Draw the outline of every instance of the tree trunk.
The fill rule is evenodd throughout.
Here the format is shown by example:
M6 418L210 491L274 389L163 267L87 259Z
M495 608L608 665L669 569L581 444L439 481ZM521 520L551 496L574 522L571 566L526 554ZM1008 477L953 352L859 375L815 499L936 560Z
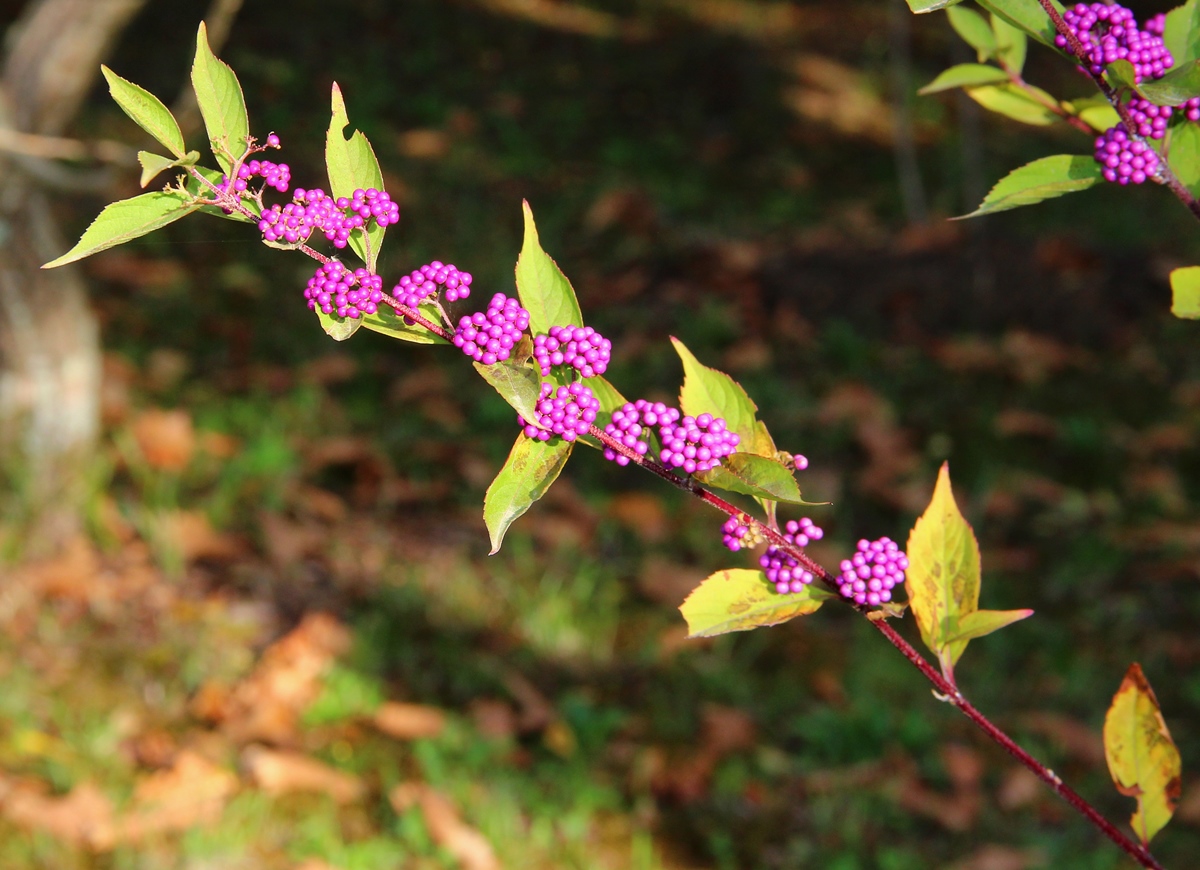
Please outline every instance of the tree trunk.
M68 248L57 228L46 196L29 171L27 160L0 156L0 473L7 482L9 530L15 505L28 523L22 530L22 548L28 551L50 550L78 530L88 468L93 458L99 426L98 400L101 360L97 321L89 306L83 280L73 265L43 272L39 267ZM9 50L3 67L0 124L20 132L56 136L64 134L98 75L98 66L114 40L146 0L33 0L9 34Z

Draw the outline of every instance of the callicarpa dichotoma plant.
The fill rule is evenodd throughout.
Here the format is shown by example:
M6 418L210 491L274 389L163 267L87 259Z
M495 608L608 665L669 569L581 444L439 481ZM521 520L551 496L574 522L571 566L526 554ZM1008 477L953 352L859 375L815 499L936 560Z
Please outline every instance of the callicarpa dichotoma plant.
M252 137L241 88L232 70L213 55L201 24L191 77L218 169L202 167L161 100L104 68L112 96L125 112L161 144L167 155L140 152L143 188L164 171L176 177L167 187L107 206L71 250L45 267L61 266L146 234L196 211L250 223L269 247L301 253L317 263L302 295L329 336L344 341L362 327L408 342L456 347L513 409L514 446L484 498L483 515L495 553L512 523L548 491L579 444L620 465L639 467L709 505L726 518L719 532L733 553L766 544L754 567L732 567L707 577L680 606L692 636L701 637L774 625L839 602L855 610L927 678L939 699L954 706L1144 867L1160 868L1147 843L1167 822L1179 797L1180 761L1150 686L1136 663L1130 667L1109 708L1103 732L1110 769L1120 792L1137 798L1130 837L974 707L956 684L954 667L971 641L1030 616L1032 610L980 610L980 555L976 537L954 501L948 468L943 465L930 503L902 546L886 536L859 542L853 556L830 570L805 552L824 532L809 516L780 522L780 509L806 505L795 476L809 460L779 449L749 396L733 378L700 362L681 342L673 340L685 374L677 406L626 397L604 377L613 346L585 322L570 282L540 245L532 210L524 204L524 241L515 269L516 296L495 292L481 312L450 314L472 300L472 275L437 260L387 282L375 267L387 229L400 219L370 144L361 132L344 135L350 124L341 92L335 84L325 151L329 189L291 186L291 168L262 156L281 147L279 136ZM1200 42L1200 28L1192 27L1192 6L1140 27L1117 6L1076 7L1068 17L1036 0L989 0L992 22L966 9L951 10L956 25L994 66L957 67L938 78L937 88L966 85L974 98L1008 113L1040 113L1101 135L1096 156L1050 157L1014 173L989 194L980 213L1013 207L1088 186L1101 179L1165 182L1198 214L1174 149L1165 161L1153 142L1174 143L1200 171L1200 138L1193 134L1188 101L1200 95L1200 70L1194 87L1180 83L1197 67L1193 59L1182 76L1176 70L1180 26ZM1105 103L1061 104L1019 78L1028 34L1053 47L1057 27L1066 47L1103 88ZM911 610L935 666L898 634L890 623ZM909 1L916 8L954 5Z

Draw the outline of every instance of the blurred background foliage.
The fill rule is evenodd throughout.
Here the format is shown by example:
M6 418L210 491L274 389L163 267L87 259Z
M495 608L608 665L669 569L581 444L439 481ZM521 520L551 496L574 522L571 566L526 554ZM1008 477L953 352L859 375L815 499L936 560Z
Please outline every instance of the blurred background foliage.
M197 217L84 264L103 339L102 443L88 467L85 532L42 555L29 552L29 509L11 486L0 513L0 865L13 868L379 868L384 867L851 868L1122 868L1121 854L936 699L916 672L852 614L832 606L781 628L688 642L676 606L707 572L753 561L722 550L718 518L645 477L580 450L562 479L490 558L479 505L516 432L512 413L457 355L361 333L344 345L327 340L300 299L309 261L264 248L244 226ZM353 122L370 136L403 215L380 260L391 279L437 257L476 274L469 310L512 285L523 197L533 204L544 245L575 284L588 320L615 343L609 377L627 396L672 399L681 377L670 334L747 386L781 447L810 457L800 482L827 537L811 552L832 565L862 536L905 537L945 459L983 547L985 608L1035 607L1036 617L972 646L957 672L968 696L1115 820L1134 808L1110 786L1098 735L1104 711L1130 661L1142 662L1185 760L1183 805L1155 849L1169 867L1200 853L1200 508L1200 377L1194 325L1171 319L1165 274L1200 257L1195 224L1162 190L1098 190L972 223L953 223L1008 169L1046 153L1090 153L1091 143L1069 128L1030 128L987 116L954 94L917 100L915 89L962 56L943 16L910 17L902 1L758 0L431 0L268 3L244 0L221 54L241 77L255 133L279 132L297 185L320 186L330 84L340 83ZM184 85L204 2L149 3L124 32L108 65L171 102ZM148 146L97 84L71 135ZM66 234L79 232L105 202L137 193L137 171L126 166L99 193L55 197ZM1033 50L1026 77L1064 98L1088 94L1088 82L1046 51ZM0 3L7 22L23 5Z

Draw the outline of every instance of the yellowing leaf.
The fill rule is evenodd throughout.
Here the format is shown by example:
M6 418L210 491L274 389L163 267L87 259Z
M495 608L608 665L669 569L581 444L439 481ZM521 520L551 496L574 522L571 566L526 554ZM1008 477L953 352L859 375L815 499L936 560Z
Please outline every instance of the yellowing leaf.
M777 455L775 445L765 426L756 418L757 406L742 387L728 374L703 365L680 340L672 337L672 342L683 364L685 378L680 394L680 404L684 414L695 417L706 412L725 420L727 428L740 436L739 452L756 454L773 458Z
M807 585L801 593L779 594L774 590L763 572L749 569L730 569L711 574L693 591L679 608L688 625L690 637L707 637L782 623L795 617L814 613L826 599L834 597L833 593L815 584Z
M538 500L542 498L561 472L571 454L573 444L556 437L545 442L529 438L522 432L517 438L506 462L486 492L484 504L484 517L492 543L491 555L498 552L507 529Z
M980 558L978 545L972 529L963 517L953 497L947 463L942 465L930 504L911 530L907 545L908 567L906 574L906 590L924 642L940 659L943 671L948 675L967 645L968 639L953 640L963 619L977 610L980 586Z
M583 326L583 319L576 295L569 281L554 261L542 248L531 208L527 201L523 201L524 238L515 271L516 283L521 304L530 314L530 334L547 333L551 326Z
M1139 665L1135 662L1129 668L1106 715L1103 734L1107 763L1115 785L1120 793L1138 799L1138 808L1131 818L1131 825L1144 846L1170 820L1180 796L1181 759L1163 718L1155 695Z
M1034 611L1030 609L1005 611L977 610L959 619L957 631L947 638L947 642L967 641L983 637L1013 623L1024 619L1032 615Z

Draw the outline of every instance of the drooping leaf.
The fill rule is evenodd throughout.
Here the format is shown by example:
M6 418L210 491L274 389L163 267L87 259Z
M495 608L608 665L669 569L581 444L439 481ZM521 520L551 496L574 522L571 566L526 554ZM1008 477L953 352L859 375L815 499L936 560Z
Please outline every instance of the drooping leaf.
M984 64L970 63L957 65L942 72L931 82L918 91L921 96L961 87L967 87L1008 81L1009 77L1004 71L996 67Z
M1200 58L1200 2L1189 0L1185 4L1167 12L1163 37L1164 41L1174 60L1176 65L1185 65Z
M522 305L530 314L530 332L535 335L547 333L551 326L583 326L583 317L574 291L569 281L551 257L542 249L532 211L527 201L523 201L524 240L515 271L518 294Z
M1101 168L1092 156L1077 155L1056 155L1036 160L1011 172L994 186L977 210L959 219L994 213L1032 204L1089 188L1101 179Z
M910 532L906 550L909 564L904 585L924 643L940 660L944 672L949 673L967 645L967 639L952 640L963 620L978 609L980 586L980 558L978 545L972 529L960 512L953 496L947 464L942 464L930 504Z
M1027 53L1028 39L1024 31L1010 24L1000 16L991 14L991 24L995 37L997 48L997 58L1004 65L1006 69L1018 74L1022 73Z
M200 158L199 152L193 150L180 158L174 159L146 151L139 151L137 155L139 163L142 167L142 172L140 178L140 187L145 188L151 180L166 169L194 165Z
M1171 168L1182 183L1195 195L1200 189L1200 125L1193 123L1183 123L1169 129L1168 136L1168 161Z
M1145 81L1138 86L1138 91L1146 98L1159 105L1179 106L1191 99L1200 95L1200 60L1194 60L1181 64L1176 64L1161 80Z
M318 308L316 312L320 323L325 332L336 341L344 341L353 335L358 329L364 325L363 318L338 317L334 315L327 314Z
M397 339L419 344L448 344L444 339L417 323L408 324L388 306L381 306L375 314L367 315L361 318L363 328ZM435 324L441 316L434 305L427 303L420 306L419 311Z
M1120 123L1120 116L1107 99L1102 96L1080 98L1067 103L1064 107L1074 113L1097 132L1102 132Z
M695 476L704 484L734 492L794 504L813 504L804 501L792 470L778 460L749 453L736 453L724 458L721 465Z
M350 123L344 99L336 82L332 84L331 107L331 119L326 138L326 163L332 197L351 197L356 189L384 189L383 177L378 160L366 136L358 129L347 139L345 132ZM369 270L374 272L386 229L372 220L364 241L362 230L352 232L349 241L351 246L363 260Z
M1010 83L992 84L964 88L966 94L988 110L1005 116L1022 123L1038 126L1048 126L1059 120L1059 116L1024 89ZM1054 99L1048 93L1027 84L1028 89L1054 104Z
M249 135L249 123L242 89L232 69L214 55L208 43L206 25L202 21L198 29L196 54L191 72L192 83L214 155L226 174L230 173L234 161L244 153Z
M111 95L124 112L177 158L183 158L186 153L184 139L178 124L169 110L155 95L118 75L106 66L101 64L101 70L108 83Z
M947 638L948 643L978 639L1032 615L1034 611L1030 609L1004 611L977 610L966 615L958 620L957 631Z
M527 511L532 504L543 496L562 471L571 453L573 445L556 437L544 442L526 437L522 432L518 437L505 464L487 490L484 505L484 519L489 532L492 547L491 554L498 552L506 532L513 522Z
M946 9L951 26L961 38L977 52L978 61L982 62L994 56L997 48L994 32L982 15L964 6L955 6Z
M1056 33L1052 22L1038 0L977 0L979 5L1046 45L1053 47ZM1053 6L1061 13L1064 9L1058 0L1054 0Z
M932 12L951 7L963 2L963 0L907 0L908 5L913 13L919 14Z
M807 585L800 593L782 594L776 592L762 571L745 569L728 569L711 575L695 588L679 608L688 626L690 637L707 637L782 623L796 617L813 613L834 594L815 583Z
M176 190L150 192L106 206L71 249L61 256L43 265L44 270L80 260L99 252L133 240L176 221L197 208L191 196Z
M1134 663L1129 668L1106 715L1103 732L1106 759L1114 783L1120 794L1137 798L1138 808L1131 818L1131 825L1144 846L1158 833L1174 813L1181 790L1181 759L1164 720L1154 692L1138 664Z
M1177 317L1185 319L1200 319L1200 265L1174 269L1170 274L1170 281L1172 292L1172 313Z
M777 451L767 430L756 417L757 407L742 387L727 374L701 364L682 342L672 336L671 340L683 364L685 378L680 394L680 403L684 414L695 417L705 413L725 419L727 428L740 436L739 451L774 458Z
M480 374L521 417L528 421L537 420L536 405L541 396L541 379L537 370L529 365L508 360L488 366L476 361L473 365Z

